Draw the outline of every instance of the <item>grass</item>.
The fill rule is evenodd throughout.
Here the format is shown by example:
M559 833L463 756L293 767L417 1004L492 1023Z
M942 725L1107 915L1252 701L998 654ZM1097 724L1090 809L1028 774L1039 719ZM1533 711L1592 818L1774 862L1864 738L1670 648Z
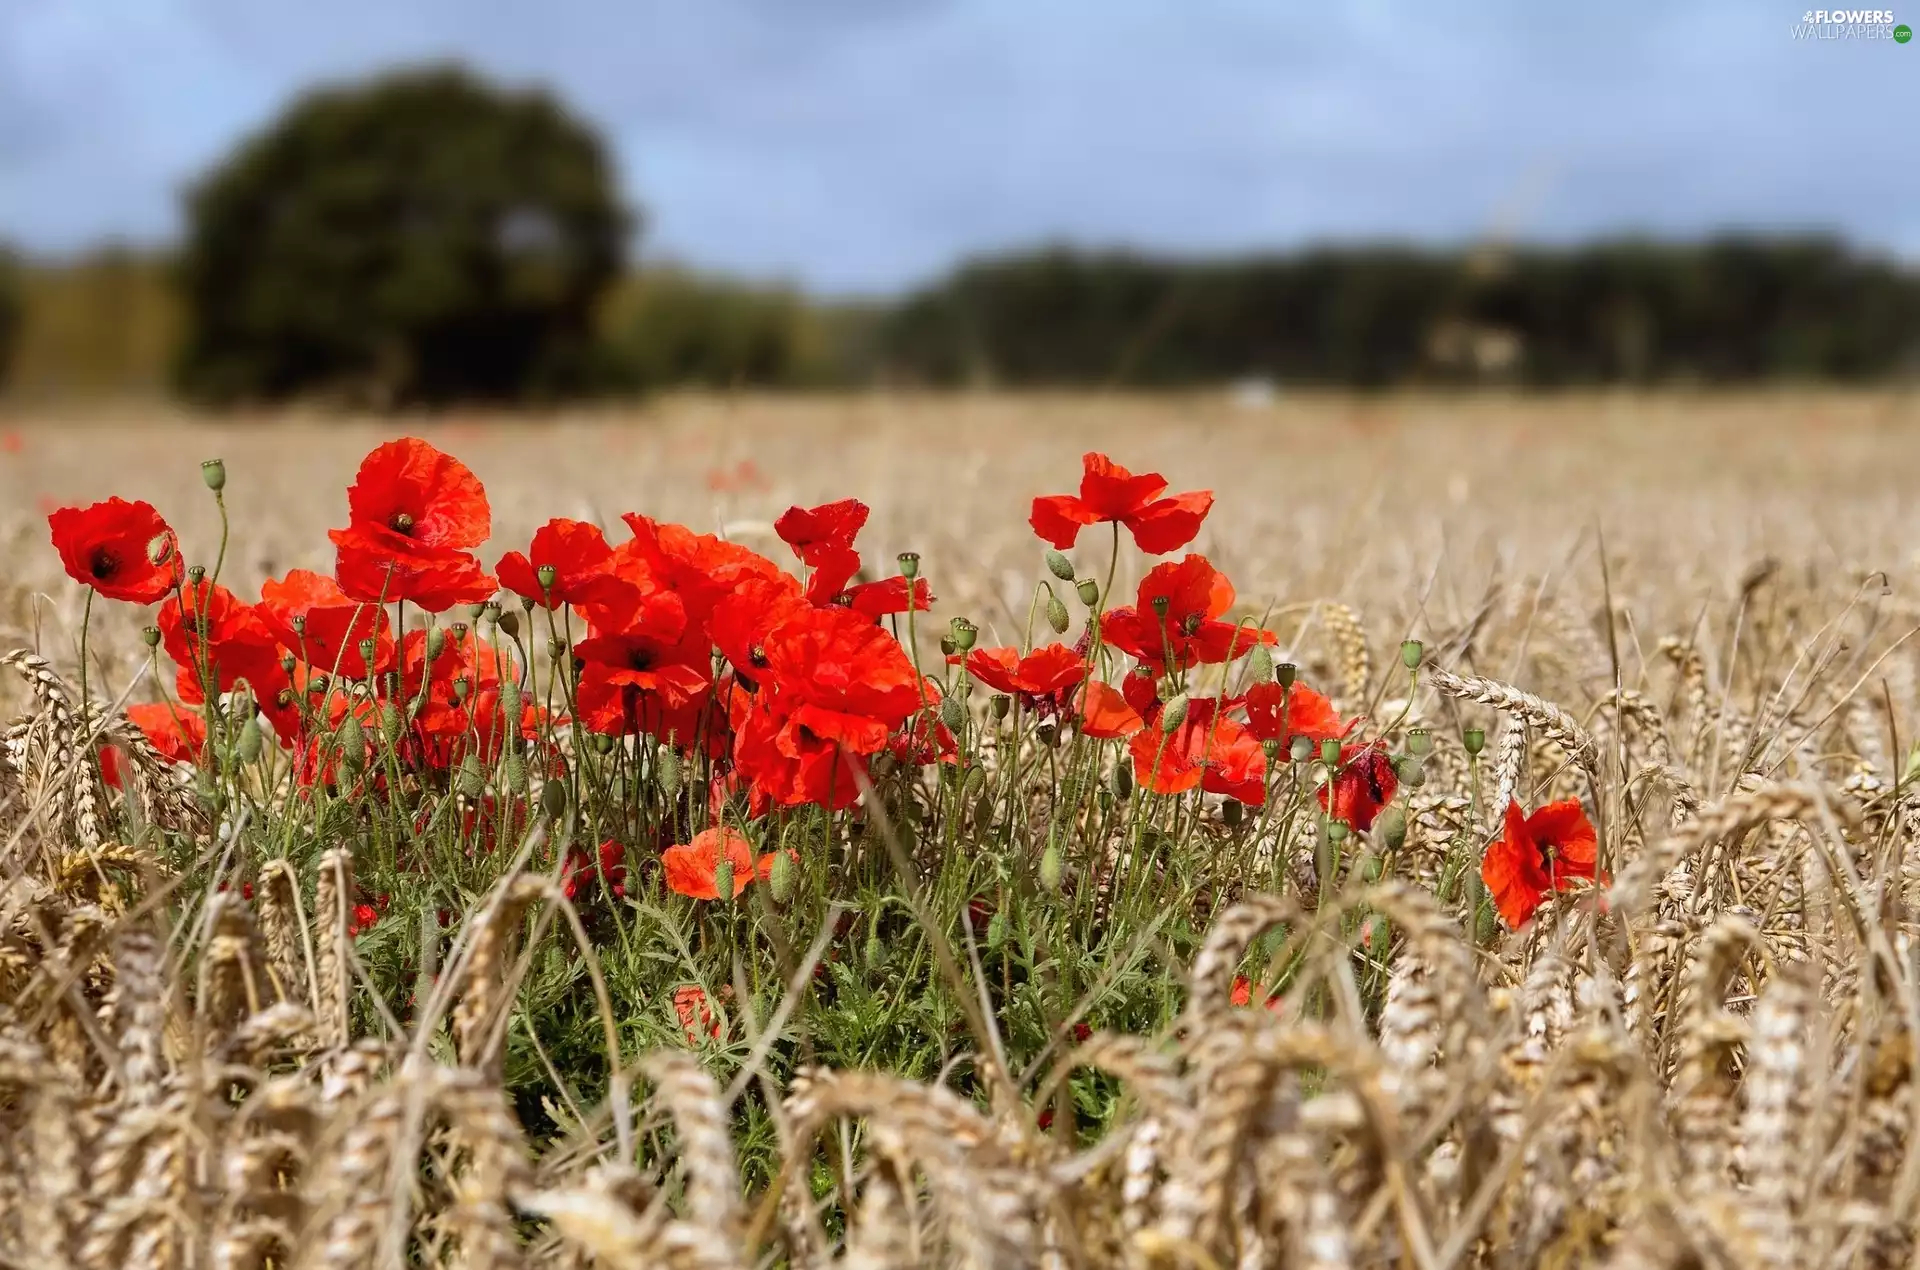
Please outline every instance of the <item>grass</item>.
M1914 787L1916 402L1897 395L1300 398L1245 412L1211 399L672 399L647 413L524 421L200 420L145 414L0 423L5 640L21 718L0 758L0 1259L15 1265L816 1265L1862 1265L1907 1263L1920 1168L1912 1140L1920 806ZM496 513L488 564L547 517L647 512L790 559L770 527L784 507L856 495L875 509L860 546L872 564L912 549L939 599L905 639L944 692L962 764L879 768L861 809L722 813L792 869L725 902L687 900L664 887L659 854L708 823L707 760L640 738L608 749L561 728L566 777L512 750L442 772L412 771L375 723L370 763L393 766L386 786L298 792L294 764L232 708L211 713L217 759L198 772L155 755L111 704L173 688L128 606L95 603L87 648L91 714L77 702L79 589L63 579L34 503L146 497L179 529L188 560L211 558L222 525L196 461L224 456L232 539L223 579L250 600L264 577L333 564L325 540L361 454L398 432L422 434L474 466ZM965 693L934 645L963 616L985 646L1052 641L1043 582L1065 605L1070 642L1107 606L1054 579L1024 519L1032 495L1071 489L1084 448L1217 496L1197 543L1239 588L1231 615L1276 631L1274 654L1196 671L1164 693L1237 691L1286 662L1390 750L1406 780L1370 832L1328 824L1315 793L1331 773L1310 757L1270 765L1261 807L1130 787L1124 750ZM1606 899L1576 889L1510 932L1474 885L1509 793L1525 807L1576 798L1597 828ZM544 616L508 606L509 624L449 613L524 668L532 697L570 692L544 651ZM1090 530L1069 563L1122 602L1150 561ZM125 750L128 792L98 785L90 731ZM567 864L609 838L625 844L625 878Z

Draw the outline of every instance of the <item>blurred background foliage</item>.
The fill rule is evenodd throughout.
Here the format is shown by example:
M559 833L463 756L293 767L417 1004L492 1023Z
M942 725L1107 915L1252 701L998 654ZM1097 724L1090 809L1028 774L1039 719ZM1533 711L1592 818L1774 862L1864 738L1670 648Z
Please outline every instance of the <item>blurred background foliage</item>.
M309 92L188 192L186 240L172 252L111 249L55 262L0 251L0 375L15 398L178 393L203 404L315 399L378 407L470 400L521 402L681 387L787 389L875 385L1166 388L1250 381L1360 387L1493 383L1539 386L1895 380L1920 374L1920 272L1828 237L1725 237L1689 243L1626 239L1558 248L1480 243L1442 251L1380 242L1210 260L1053 246L973 260L903 296L845 300L628 257L641 217L620 203L617 175L599 136L546 91L503 90L467 71L439 66Z

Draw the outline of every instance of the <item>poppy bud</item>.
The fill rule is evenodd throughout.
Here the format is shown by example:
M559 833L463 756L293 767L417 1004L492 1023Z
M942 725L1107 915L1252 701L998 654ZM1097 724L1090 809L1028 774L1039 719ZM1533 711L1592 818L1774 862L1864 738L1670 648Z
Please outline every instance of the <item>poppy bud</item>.
M1279 737L1269 737L1262 742L1262 751L1270 763L1279 759L1281 748Z
M1242 823L1244 812L1244 806L1236 799L1228 799L1222 804L1221 811L1223 824L1229 827L1236 827Z
M940 721L951 730L958 730L963 726L966 718L966 711L959 699L953 696L947 696L941 703L938 710Z
M1292 740L1290 746L1290 754L1293 762L1306 762L1312 755L1314 747L1311 739L1302 735L1296 735Z
M989 951L996 951L1005 943L1008 932L1008 924L1004 911L996 909L989 921L986 937L986 946Z
M1410 789L1419 789L1424 783L1424 763L1418 758L1408 755L1395 759L1393 766L1397 781Z
M517 637L519 632L520 624L518 615L509 609L495 614L497 628L510 638Z
M1329 820L1324 827L1329 841L1337 844L1345 840L1349 833L1349 826L1342 820Z
M1038 872L1041 886L1050 893L1057 893L1060 887L1063 873L1063 865L1062 854L1057 842L1050 842L1040 860Z
M1098 582L1091 578L1084 578L1076 582L1076 589L1079 597L1086 606L1091 607L1097 604L1100 597Z
M884 942L880 938L876 923L870 923L867 938L864 943L862 953L863 961L869 969L881 967L884 963L886 954Z
M204 581L206 572L204 565L191 565L187 570L187 576L190 583L197 587Z
M1163 731L1172 732L1185 720L1190 705L1187 693L1181 693L1165 702L1162 712L1160 724Z
M484 792L486 784L485 774L476 756L469 754L461 763L457 776L457 785L460 793L476 799Z
M1469 755L1477 756L1483 751L1485 744L1485 733L1483 729L1478 727L1469 727L1464 730L1462 734L1463 745Z
M309 679L309 689L310 695L325 695L330 681L329 676L324 672L314 672Z
M900 552L897 559L901 575L910 581L918 577L919 571L920 557L917 552Z
M773 899L779 903L785 903L791 894L793 883L793 859L787 850L777 850L774 854L768 877L768 881Z
M536 570L536 577L544 595L550 593L557 580L557 567L552 564L541 564Z
M1295 682L1297 678L1297 665L1290 662L1282 662L1276 668L1276 679L1283 689L1290 688Z
M1067 608L1061 600L1050 592L1046 604L1046 615L1049 624L1056 634L1063 634L1067 631L1070 620Z
M1404 845L1408 826L1406 810L1398 805L1392 805L1383 810L1375 821L1373 833L1376 841L1388 852L1398 851Z
M1409 731L1407 738L1407 748L1410 753L1416 756L1423 757L1432 751L1432 744L1430 732L1425 728L1416 728Z
M1113 796L1123 802L1129 798L1133 789L1133 773L1128 763L1123 760L1113 767L1109 782Z
M544 784L541 793L541 808L550 818L557 819L566 811L568 793L565 781L557 779L549 779Z
M499 690L499 699L502 715L509 727L517 731L522 714L523 698L522 688L516 679L509 677L502 681Z
M425 640L426 658L430 662L438 659L445 647L446 635L444 630L436 626L428 629Z
M505 759L503 765L503 774L505 782L510 789L523 792L527 787L528 775L525 761L517 754L509 754Z
M722 859L717 865L714 871L714 885L719 899L724 903L733 899L735 874L734 865L731 859Z
M670 798L676 795L680 787L682 774L682 766L678 754L671 749L663 748L656 753L654 772L656 783L663 796Z
M964 617L955 617L950 624L951 637L958 651L963 652L969 651L975 646L978 632L976 627Z
M1400 651L1403 666L1409 670L1416 669L1420 664L1423 653L1423 645L1419 640L1407 639L1401 644Z
M172 558L175 548L175 539L171 532L165 532L154 537L147 545L147 556L150 562L156 566L164 566Z
M591 737L591 744L596 753L603 756L611 754L616 747L617 742L615 737L602 733L593 733Z
M364 761L366 744L363 728L356 716L350 712L343 719L336 732L336 736L343 764L356 770Z
M1074 578L1074 569L1070 560L1061 552L1056 549L1048 548L1045 553L1045 562L1048 570L1055 578L1070 583Z
M249 716L241 728L235 744L235 757L241 764L251 763L258 759L263 749L263 737L257 714Z
M955 656L959 651L957 645L950 636L942 635L939 640L939 646L943 656L948 657Z
M989 710L995 721L1002 721L1009 715L1012 704L1012 698L1006 694L995 694L989 698Z
M403 729L405 718L399 707L390 701L382 704L379 715L381 731L390 744L397 743Z
M1265 643L1255 643L1247 659L1249 677L1256 683L1270 682L1274 678L1275 668L1270 651Z
M142 629L142 639L149 648L156 648L161 643L161 632L159 626L149 625Z
M202 461L201 468L203 481L209 490L217 493L223 490L226 482L226 475L223 460L216 458Z

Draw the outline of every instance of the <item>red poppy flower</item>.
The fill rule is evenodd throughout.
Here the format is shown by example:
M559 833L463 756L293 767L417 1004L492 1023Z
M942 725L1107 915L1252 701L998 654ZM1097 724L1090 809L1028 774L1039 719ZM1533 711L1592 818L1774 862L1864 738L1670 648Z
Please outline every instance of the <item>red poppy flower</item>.
M1326 787L1319 790L1319 801L1333 819L1343 821L1356 831L1364 832L1370 829L1379 812L1394 796L1398 783L1392 762L1382 742L1348 744L1341 750L1341 767L1332 784L1330 801Z
M598 525L556 517L534 532L528 553L509 552L495 565L500 583L506 589L552 611L564 605L618 602L633 584L607 567L613 553ZM546 565L555 569L552 587L542 587L538 571Z
M899 574L871 582L848 585L860 568L860 556L850 549L835 549L823 554L808 580L805 595L815 605L846 608L877 622L880 617L910 611L927 611L934 599L927 578L918 577L911 581Z
M766 645L767 672L781 696L825 711L873 719L891 728L921 704L921 688L906 652L892 635L848 613L832 609L813 609L800 612L770 632Z
M465 466L421 440L409 438L383 444L366 457L349 492L350 525L328 532L336 548L336 576L350 598L370 602L410 601L431 612L442 612L458 603L478 603L492 598L499 586L468 550L484 541L490 531L490 510L481 484Z
M576 695L580 716L591 730L615 735L645 729L648 718L686 706L710 684L708 643L703 635L687 626L684 609L675 595L653 595L624 628L594 634L575 645L574 654L580 675Z
M963 664L974 677L998 692L1030 698L1053 695L1079 684L1087 677L1088 667L1082 655L1066 645L1055 643L1037 649L1023 656L1013 647L975 648L964 655L954 654L947 659L950 664Z
M189 701L203 701L205 692L230 692L242 678L249 682L257 699L264 699L287 681L280 663L280 644L254 605L244 603L224 586L204 579L198 583L182 587L176 598L161 606L157 618L165 650L182 669Z
M1139 584L1136 606L1112 610L1101 621L1106 641L1163 674L1201 664L1216 664L1230 661L1249 651L1256 643L1274 644L1277 638L1272 632L1217 620L1232 606L1236 594L1229 580L1203 556L1189 553L1181 562L1158 565Z
M1251 1006L1253 983L1247 976L1235 975L1230 992L1230 1005L1237 1007ZM1266 998L1265 1007L1271 1011L1279 1011L1283 998L1277 991Z
M363 902L355 903L349 915L347 929L349 936L355 936L372 928L381 918L389 900L389 896L381 895L373 903Z
M578 849L570 853L562 873L562 891L569 900L577 901L584 895L590 895L603 877L612 895L624 898L626 874L624 863L625 846L614 839L603 841L592 856Z
M359 645L370 637L376 642L373 671L386 671L395 666L396 648L386 611L377 605L350 599L333 578L307 570L293 570L283 579L264 582L257 614L280 643L317 669L357 679L365 678L370 671ZM293 629L298 618L303 630Z
M140 703L127 706L125 712L130 720L165 759L177 763L197 763L204 752L207 739L207 728L203 717L187 707L165 703ZM122 788L121 762L118 747L104 744L99 751L102 778L109 787Z
M116 497L81 509L69 507L57 509L48 516L51 538L70 577L92 588L106 598L142 604L157 602L179 585L184 572L174 533L150 503L127 501Z
M703 830L688 844L671 846L663 852L662 860L665 884L674 893L696 899L714 899L719 897L716 878L717 869L723 859L732 864L733 874L730 896L737 896L757 877L763 880L770 875L775 860L772 853L761 856L756 866L752 844L741 834L728 826ZM798 859L789 851L790 858Z
M1158 725L1135 732L1129 744L1138 784L1159 794L1177 794L1197 787L1255 806L1264 804L1267 766L1263 749L1242 725L1223 715L1214 699L1190 699L1185 717L1170 731Z
M791 507L776 520L774 527L776 534L793 549L796 555L809 566L818 566L829 557L851 550L856 537L868 519L870 509L857 499L846 499L812 508Z
M722 1026L704 990L696 985L684 985L675 989L672 995L673 1007L690 1045L700 1045L702 1033L715 1041L722 1037Z
M1326 739L1341 740L1359 723L1359 719L1343 722L1326 696L1298 682L1286 688L1274 681L1254 684L1244 696L1249 731L1260 740L1278 739L1283 750L1290 747L1294 738L1303 736L1316 743Z
M1095 523L1116 521L1128 527L1140 549L1150 554L1167 554L1192 542L1214 499L1210 491L1195 491L1161 498L1168 484L1158 473L1135 475L1095 451L1083 456L1083 477L1078 495L1054 495L1035 498L1029 522L1038 536L1063 552L1073 546L1081 528Z
M615 548L608 567L644 591L668 591L681 598L690 626L703 630L714 607L749 577L767 577L781 572L773 562L746 547L713 536L695 533L685 527L630 513L622 517L635 537Z
M1526 922L1549 895L1597 879L1597 836L1578 799L1546 804L1527 816L1515 800L1506 811L1503 836L1490 845L1483 860L1482 876L1500 914L1509 927L1516 929Z
M782 572L769 577L754 577L743 580L735 591L718 601L708 619L708 636L737 673L747 680L758 682L766 668L765 641L769 634L784 621L809 607L796 580Z
M1121 693L1103 682L1093 681L1085 685L1081 703L1080 729L1085 735L1097 739L1113 739L1131 736L1146 726L1144 718Z

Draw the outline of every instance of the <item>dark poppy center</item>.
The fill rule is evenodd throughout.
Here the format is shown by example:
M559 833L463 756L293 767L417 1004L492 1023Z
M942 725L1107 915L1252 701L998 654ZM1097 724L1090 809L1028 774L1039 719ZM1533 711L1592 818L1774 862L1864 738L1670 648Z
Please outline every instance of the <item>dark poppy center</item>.
M1196 612L1185 616L1180 623L1180 627L1183 633L1190 637L1197 633L1203 620L1202 616Z
M1556 859L1556 849L1552 843L1541 843L1536 846L1540 859L1540 866L1543 871L1551 874L1554 870Z
M101 546L94 549L89 559L89 571L95 579L108 579L119 569L119 558L109 547Z
M651 650L636 646L628 649L626 659L628 668L635 671L645 671L650 669L655 662L655 658Z
M410 535L415 525L414 517L410 513L403 511L398 511L389 519L389 527L402 535Z
M749 663L756 668L765 668L770 664L763 646L755 644L749 651Z

